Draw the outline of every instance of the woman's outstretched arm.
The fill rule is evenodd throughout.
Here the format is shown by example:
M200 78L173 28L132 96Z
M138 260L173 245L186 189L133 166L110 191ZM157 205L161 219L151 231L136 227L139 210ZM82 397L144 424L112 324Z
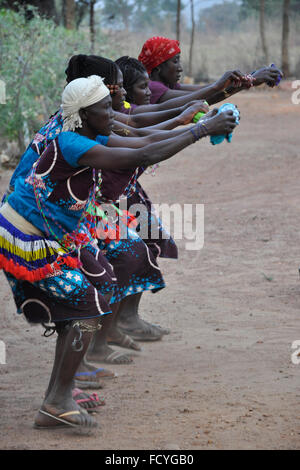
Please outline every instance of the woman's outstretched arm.
M161 141L149 144L144 147L140 148L107 147L100 145L96 145L86 152L79 160L79 164L83 166L88 166L100 169L113 170L133 168L140 166L149 166L159 162L170 158L199 139L207 135L215 135L232 132L236 125L232 110L219 114L205 121L205 125L200 123L180 135Z

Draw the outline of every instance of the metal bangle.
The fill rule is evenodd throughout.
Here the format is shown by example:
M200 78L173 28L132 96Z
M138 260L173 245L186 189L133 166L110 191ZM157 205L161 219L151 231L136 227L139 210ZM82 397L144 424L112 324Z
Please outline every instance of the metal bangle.
M83 347L83 343L82 338L83 332L90 332L92 333L97 331L101 329L101 325L99 324L95 326L87 324L83 321L76 321L73 323L73 327L78 336L74 338L73 342L72 343L72 348L75 352L79 352L82 351Z

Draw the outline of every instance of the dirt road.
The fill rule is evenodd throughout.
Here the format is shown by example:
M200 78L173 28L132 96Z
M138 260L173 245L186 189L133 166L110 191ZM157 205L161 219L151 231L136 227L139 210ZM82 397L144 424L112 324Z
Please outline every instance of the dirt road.
M167 284L167 289L154 295L146 294L142 300L141 313L143 317L171 328L172 333L159 342L143 344L143 352L135 354L133 365L113 367L120 377L107 383L102 393L107 403L97 415L100 427L92 437L82 437L32 429L33 419L41 403L51 369L55 338L42 338L42 328L28 326L22 317L16 315L10 290L1 272L2 324L0 339L6 343L8 364L0 366L0 449L300 449L300 365L292 364L292 342L300 339L300 283L298 273L300 262L300 106L292 105L290 91L250 91L231 99L241 110L242 120L231 143L212 147L208 141L195 144L169 161L162 164L155 177L143 176L142 182L154 202L205 204L205 240L203 249L197 252L185 250L186 240L179 240L180 258L177 262L170 260L161 261ZM3 191L11 173L3 171L0 183Z

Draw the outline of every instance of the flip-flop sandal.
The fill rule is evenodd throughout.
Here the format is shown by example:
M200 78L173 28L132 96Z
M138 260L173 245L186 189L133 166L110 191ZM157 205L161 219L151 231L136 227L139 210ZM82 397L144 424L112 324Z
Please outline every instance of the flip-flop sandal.
M169 328L166 328L156 324L151 324L145 321L145 323L150 325L156 328L164 335L169 335L171 331Z
M80 389L76 388L72 390L72 396L73 398L76 402L78 404L88 412L92 412L97 411L98 406L104 406L105 402L104 398L97 396L99 395L95 392L89 395L85 393Z
M157 329L155 333L152 333L151 334L151 330L148 329L148 331L141 328L131 330L120 326L117 327L124 333L128 335L133 339L137 341L157 341L161 339L163 335L163 333ZM153 328L152 327L152 331L153 332Z
M43 415L51 418L59 423L53 426L49 425L48 426L40 425L34 423L34 427L39 430L41 429L50 430L55 429L55 430L68 428L77 429L81 430L82 432L87 431L91 431L92 428L96 428L98 426L97 422L93 420L88 424L77 424L65 419L71 416L80 415L87 412L84 410L81 411L77 410L70 411L57 415L57 416L44 410L40 409L39 413Z
M109 379L116 378L117 376L117 374L107 369L103 368L99 368L93 371L78 372L75 374L75 378L79 380L80 380L79 377L87 377L103 379ZM98 373L101 372L101 374ZM82 380L83 382L85 381L83 380Z
M149 328L150 326L150 330L156 330L163 335L169 335L171 331L169 328L166 328L154 323L147 322L146 320L141 319L145 326Z
M94 382L90 381L86 381L76 380L75 378L74 383L75 387L78 387L82 389L82 390L93 389L102 389L103 387L103 386L100 382L96 381Z
M118 364L122 365L125 364L129 364L133 362L131 358L130 357L125 355L120 352L116 351L115 351L111 353L104 359L104 362L111 364ZM125 357L129 360L126 362L121 362L118 360L122 357Z
M126 334L123 334L122 339L120 342L114 341L112 339L112 341L108 339L108 344L113 345L114 345L125 348L130 349L137 351L141 351L142 349L139 344L134 341L131 337Z
M101 374L101 378L105 379L109 379L116 378L117 374L110 371L104 368L99 368L94 371L79 372L75 374L74 378L75 382L75 386L80 388L83 389L99 389L103 388L103 384L97 380L97 375L101 370L104 374ZM91 380L87 379L91 377ZM79 378L82 377L82 379Z

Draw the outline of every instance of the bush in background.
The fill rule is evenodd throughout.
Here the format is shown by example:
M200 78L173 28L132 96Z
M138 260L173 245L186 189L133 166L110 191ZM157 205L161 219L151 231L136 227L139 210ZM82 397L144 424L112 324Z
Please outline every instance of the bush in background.
M0 77L6 84L6 104L0 106L1 136L9 140L17 141L21 154L34 133L45 120L58 109L62 91L65 85L65 69L70 56L77 53L89 53L89 43L84 34L77 31L70 31L56 25L50 20L40 18L34 11L33 17L30 21L26 20L24 15L10 10L0 9Z

